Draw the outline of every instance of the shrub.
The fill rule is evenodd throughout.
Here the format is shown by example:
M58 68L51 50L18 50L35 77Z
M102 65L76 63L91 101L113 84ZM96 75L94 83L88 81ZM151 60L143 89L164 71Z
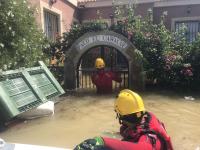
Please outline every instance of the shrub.
M188 42L185 37L185 30L184 28L178 32L173 33L167 30L163 22L167 14L165 11L161 17L161 22L158 24L153 24L152 18L153 18L151 9L148 13L147 17L143 19L139 16L134 15L134 11L135 5L129 5L127 8L128 12L124 12L125 9L120 6L115 6L114 8L116 11L115 16L118 21L109 28L106 24L100 21L95 21L85 24L81 24L73 25L70 31L65 33L62 38L55 43L50 47L49 51L51 51L52 55L56 55L56 51L58 52L62 51L64 53L71 46L73 42L86 32L94 32L108 29L123 35L129 39L140 53L142 57L144 69L146 76L147 80L157 81L157 83L163 86L174 87L174 86L183 87L198 87L200 84L200 70L199 72L200 64L200 35L195 42L191 43ZM126 13L125 15L121 15L120 13ZM121 16L126 16L124 18ZM120 9L123 9L121 12Z
M26 0L1 0L0 3L0 39L0 68L5 70L8 69L14 69L20 67L26 67L33 66L38 60L42 60L44 57L42 50L46 43L45 39L43 36L42 32L39 31L37 26L35 22L34 14L34 10L30 7L28 5Z

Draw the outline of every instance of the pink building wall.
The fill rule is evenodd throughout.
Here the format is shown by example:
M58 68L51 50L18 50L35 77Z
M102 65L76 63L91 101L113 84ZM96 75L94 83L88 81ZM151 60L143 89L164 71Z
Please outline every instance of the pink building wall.
M94 7L84 8L80 8L80 22L83 22L89 20L99 19L97 13L98 10L100 13L100 17L103 19L107 20L107 22L111 22L111 18L110 15L114 15L115 12L114 11L112 7L113 6L105 6L107 7L103 6L105 7ZM153 8L153 3L145 3L143 4L138 4L136 9L135 12L136 15L142 15L140 16L145 17L147 15L148 9L149 9ZM123 11L126 11L126 7L124 7Z
M61 34L69 30L71 25L73 22L74 21L78 20L77 9L76 11L76 6L69 2L65 0L57 0L55 4L49 5L49 0L29 0L30 4L34 7L36 7L38 11L36 11L35 16L36 16L36 20L38 24L39 27L43 29L44 23L43 9L45 9L56 14L57 14L61 16L60 20L61 30Z
M90 0L87 2L78 3L76 6L76 0L74 0L70 2L67 0L59 0L51 6L49 4L49 0L28 0L30 1L32 5L37 7L38 11L36 14L36 21L37 21L40 28L44 26L42 12L42 4L44 4L45 3L49 10L53 12L56 10L61 13L62 17L61 22L62 32L68 31L69 30L71 25L74 21L79 22L83 22L91 20L98 19L97 12L98 10L100 13L101 18L107 20L109 23L111 20L110 15L114 14L112 7L112 6L109 2L110 0L104 1L106 0L101 0L95 1L101 5L97 6L93 4L95 3ZM182 19L196 20L200 20L200 2L194 1L196 0L191 0L191 4L185 0L181 0L161 1L151 0L151 2L146 1L145 3L138 3L135 12L136 15L140 15L144 18L147 14L147 10L151 8L153 11L153 19L155 23L159 23L162 13L166 11L168 15L167 16L165 22L166 25L169 30L173 29L173 24L174 20L184 18ZM80 4L84 4L86 6L84 7L80 7ZM160 6L162 5L159 5L163 3L163 1L166 6ZM110 5L104 5L105 3L106 2ZM172 5L168 6L167 5L171 3L173 3Z

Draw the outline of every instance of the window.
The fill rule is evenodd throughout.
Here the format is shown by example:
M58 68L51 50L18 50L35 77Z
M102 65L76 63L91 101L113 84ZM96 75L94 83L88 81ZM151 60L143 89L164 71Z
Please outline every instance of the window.
M197 37L198 33L200 30L200 21L179 21L175 23L175 30L176 32L181 31L179 30L185 26L186 28L185 36L186 36L187 41L191 42L195 41L196 37Z
M60 35L60 26L59 28L60 23L60 19L59 15L52 13L48 11L44 10L44 30L46 37L53 41L55 41L57 36Z

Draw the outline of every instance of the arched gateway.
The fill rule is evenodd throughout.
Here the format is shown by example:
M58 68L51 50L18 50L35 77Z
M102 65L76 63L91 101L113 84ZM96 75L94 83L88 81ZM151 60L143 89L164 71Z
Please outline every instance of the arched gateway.
M143 90L144 88L144 79L142 61L140 55L131 42L126 38L122 35L119 34L112 31L101 31L99 32L89 32L85 34L75 41L68 51L66 51L66 56L64 68L64 77L65 89L68 90L72 90L77 88L77 71L80 59L88 50L101 45L112 47L118 50L126 59L128 63L128 76L129 76L128 80L128 84L130 89L139 90Z

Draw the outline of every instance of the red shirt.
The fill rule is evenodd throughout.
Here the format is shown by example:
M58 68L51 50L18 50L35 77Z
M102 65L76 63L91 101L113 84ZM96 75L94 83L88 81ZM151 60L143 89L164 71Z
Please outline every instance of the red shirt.
M117 75L117 74L110 71L99 70L99 71L93 74L91 78L92 78L93 85L94 84L95 84L97 89L97 93L103 94L106 93L111 93L112 91L112 82L113 80L119 82L123 81L122 80L121 77Z

